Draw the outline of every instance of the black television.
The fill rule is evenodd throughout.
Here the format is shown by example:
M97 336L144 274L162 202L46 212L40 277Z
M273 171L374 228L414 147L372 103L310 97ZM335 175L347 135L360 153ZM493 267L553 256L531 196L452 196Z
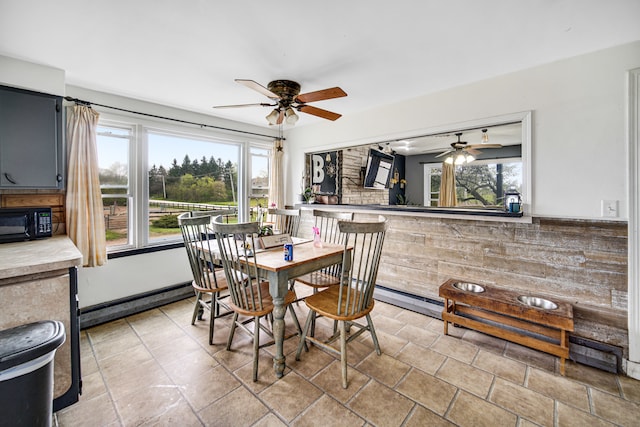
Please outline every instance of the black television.
M369 151L365 176L364 183L364 188L381 189L389 188L388 187L394 160L394 156L371 148Z

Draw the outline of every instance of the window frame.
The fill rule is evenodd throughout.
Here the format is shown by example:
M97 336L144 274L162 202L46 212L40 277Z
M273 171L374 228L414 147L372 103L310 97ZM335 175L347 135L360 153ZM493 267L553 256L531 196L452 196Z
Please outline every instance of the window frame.
M151 240L149 236L149 196L148 175L150 166L149 161L149 133L171 135L238 146L238 166L236 187L236 195L239 221L245 221L249 216L248 196L250 193L251 175L250 155L251 147L272 150L272 140L266 137L242 135L233 135L229 133L207 128L198 128L192 125L178 125L162 121L162 122L101 112L98 126L119 128L128 127L134 130L129 145L129 160L128 164L130 205L128 215L128 244L107 246L108 254L138 253L142 250L156 250L163 247L170 249L182 243L181 239L169 239ZM268 174L271 174L271 165L268 161Z

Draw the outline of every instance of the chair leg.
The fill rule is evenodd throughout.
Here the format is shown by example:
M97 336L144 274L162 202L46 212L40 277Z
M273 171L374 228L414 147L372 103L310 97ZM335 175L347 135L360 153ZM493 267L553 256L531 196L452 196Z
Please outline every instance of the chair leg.
M201 293L197 291L196 292L196 299L194 307L193 315L192 316L192 320L191 324L194 325L197 317L200 319L202 318L202 308L200 305Z
M347 389L347 354L346 331L346 321L339 321L340 335L340 342L341 362L342 380L342 384L343 388Z
M253 340L254 341L253 374L253 382L257 382L258 376L259 347L260 326L259 322L260 318L257 316L255 316L254 319L255 328Z
M315 316L315 311L310 310L305 323L305 327L300 336L300 340L298 346L295 359L299 361L302 350L306 343L306 337L310 327L313 319Z
M227 344L227 350L230 350L234 335L236 327L236 323L238 318L238 313L234 312L233 316L232 323L229 334Z
M379 344L375 330L370 314L367 314L366 316L368 327L370 331L373 340L377 355L381 355L381 351L379 345Z
M212 293L211 298L210 323L209 328L209 345L213 345L214 326L214 322L216 317L215 311L216 313L215 307L217 307L217 302L214 295Z
M299 336L302 336L302 330L298 319L294 309L293 308L291 304L289 304L288 309L289 309ZM308 351L308 346L307 348L306 340L304 343L305 351Z

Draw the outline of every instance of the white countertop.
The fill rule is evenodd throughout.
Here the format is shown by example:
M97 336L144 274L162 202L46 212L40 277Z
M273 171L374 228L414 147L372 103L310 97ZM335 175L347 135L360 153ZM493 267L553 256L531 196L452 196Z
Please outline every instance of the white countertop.
M0 280L9 278L16 277L68 268L81 265L82 261L82 256L80 252L69 238L65 235L38 240L0 244Z

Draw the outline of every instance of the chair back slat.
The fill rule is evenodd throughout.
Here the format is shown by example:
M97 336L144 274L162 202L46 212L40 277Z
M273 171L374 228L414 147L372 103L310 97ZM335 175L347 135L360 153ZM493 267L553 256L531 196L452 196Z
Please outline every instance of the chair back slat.
M193 277L194 284L203 289L214 290L219 288L215 273L215 267L218 263L211 249L217 245L209 228L211 221L211 216L190 217L190 213L186 212L178 216L178 221Z
M315 226L319 228L321 240L326 243L340 244L344 243L345 234L340 232L338 225L338 221L352 221L354 217L354 212L349 212L314 210L313 215L315 219ZM321 271L325 273L336 277L340 274L341 268L341 264L336 264L322 269Z
M340 315L353 315L370 307L373 301L373 296L382 250L384 239L388 225L385 218L381 216L378 222L364 222L342 221L338 223L339 231L345 234L344 243L345 248L342 265L338 310ZM351 251L346 250L349 246L353 247Z
M268 218L274 225L274 231L277 231L282 234L288 234L293 237L298 235L298 232L300 220L300 209L268 209Z
M223 216L224 220L223 222L228 222L230 216L237 216L237 208L230 208L228 209L218 209L208 210L190 211L190 217L208 216L212 219L218 216Z
M259 231L259 222L228 224L221 223L223 217L219 216L214 219L212 226L218 246L221 263L224 269L228 284L231 299L234 305L242 310L249 312L259 312L264 310L264 300L269 289L259 285L263 282L258 275L258 269L255 256L256 241L255 237Z

